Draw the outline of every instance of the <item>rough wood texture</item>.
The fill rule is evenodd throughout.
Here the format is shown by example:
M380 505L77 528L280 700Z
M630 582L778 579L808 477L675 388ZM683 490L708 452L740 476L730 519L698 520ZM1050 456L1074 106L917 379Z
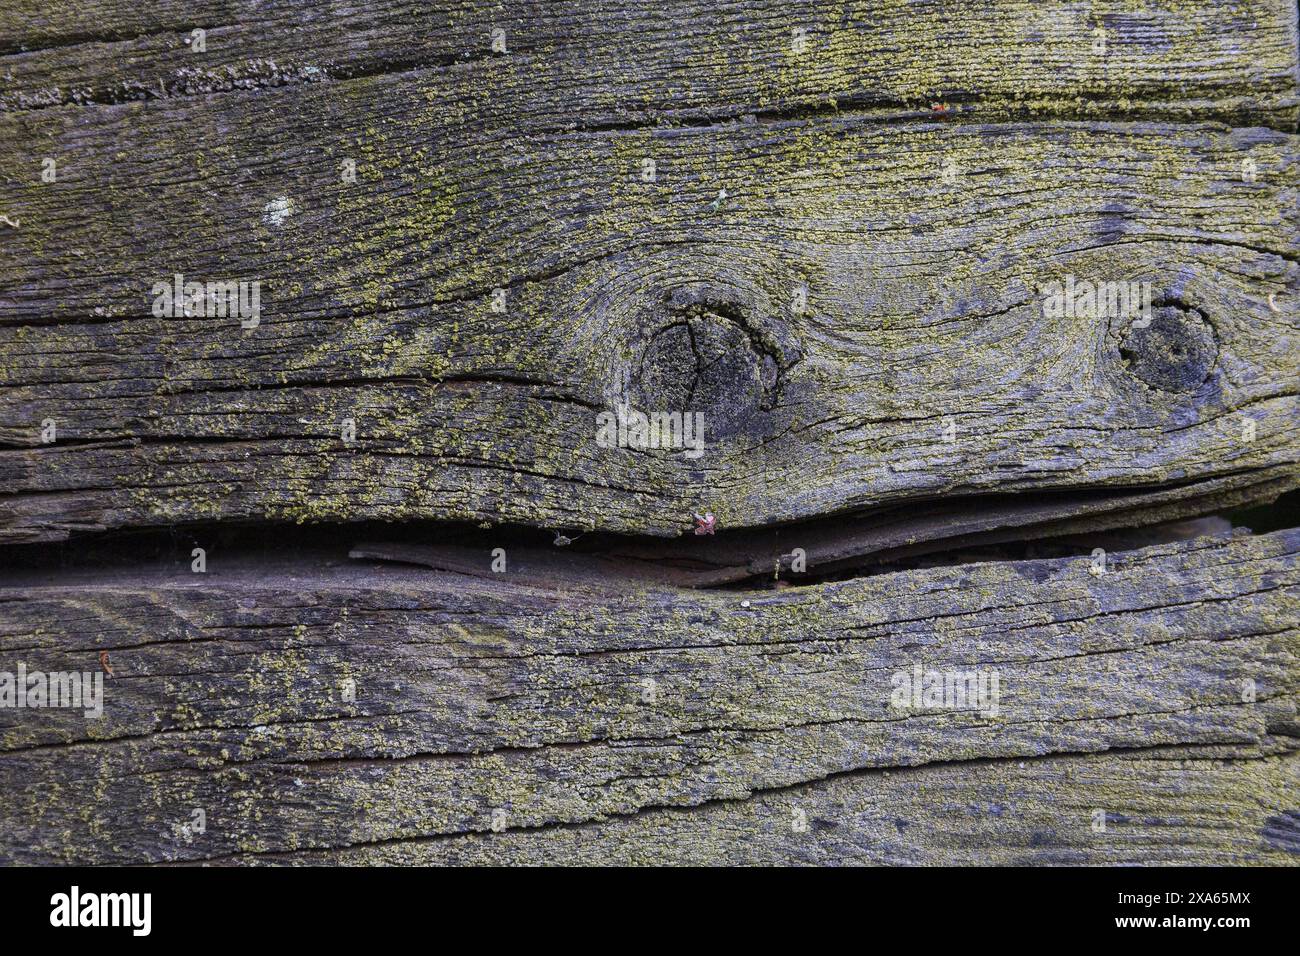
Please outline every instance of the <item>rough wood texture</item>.
M1296 283L1294 142L1282 133L1179 127L930 128L892 130L840 121L634 134L723 173L658 198L628 182L634 157L661 148L645 141L628 153L623 134L569 135L540 166L567 169L572 191L529 201L551 185L523 167L466 184L465 231L489 235L479 254L449 218L437 234L412 193L356 195L371 217L391 203L421 225L345 223L328 211L306 208L284 238L230 248L228 206L198 210L154 192L84 194L100 209L14 269L35 301L13 303L19 320L5 328L4 451L0 468L9 489L0 532L14 540L53 539L71 530L208 518L446 518L677 534L706 506L733 528L943 494L1106 486L1122 488L1229 477L1248 485L1278 465L1295 475L1298 448L1293 313L1271 311L1266 298ZM263 277L271 290L303 290L246 332L234 321L106 317L146 306L146 287L173 274ZM1093 319L1047 320L1031 287L1065 274L1154 279L1158 297L1181 301L1140 333ZM681 408L688 389L707 426L705 456L597 447L595 414L627 398L643 409ZM671 296L684 290L719 301L714 373L692 379L698 357L683 343L647 348L679 320ZM95 270L50 284L50 262L92 248L110 260L139 254L149 264L118 291ZM456 301L414 307L437 275L460 287L470 263L486 288ZM303 203L333 204L326 190L301 181L242 198L251 227L266 196L301 195ZM957 153L987 185L945 193L935 185L944 155ZM1259 154L1264 176L1256 185L1224 182L1246 153ZM783 316L787 289L808 278L813 314ZM493 284L511 286L515 312L503 319L488 308ZM374 230L376 247L349 252L323 243ZM103 141L113 151L150 132L136 121ZM1163 375L1146 374L1136 357L1182 354ZM211 251L197 235L182 249L168 238L191 225L225 248ZM1007 177L992 175L1002 153L1034 158ZM9 233L19 246L35 242L41 213L23 213L33 228ZM714 215L707 201L724 182L734 208ZM514 196L496 229L491 195ZM45 420L60 423L60 442L40 444ZM343 419L358 423L353 446L338 438ZM1242 417L1256 421L1256 441L1242 441ZM309 291L302 278L346 272ZM145 237L129 230L133 220L160 224ZM136 178L129 145L118 176ZM973 290L940 296L945 278ZM397 297L381 289L396 281L413 289ZM94 322L59 316L105 310ZM957 442L944 442L946 420L956 422ZM318 163L290 175L328 175ZM1133 164L1116 184L1113 167ZM239 178L241 165L213 176Z
M48 670L94 669L105 650L113 670L102 721L50 710L35 718L0 710L3 857L11 861L77 859L92 862L235 859L319 848L415 860L443 854L539 860L575 837L560 827L633 816L596 827L596 847L632 826L653 834L645 854L782 856L789 799L804 799L857 857L917 861L1116 859L1148 849L1152 858L1216 863L1229 858L1274 860L1296 849L1263 833L1294 810L1300 632L1300 532L1209 538L1112 555L1109 574L1093 575L1088 557L937 568L771 592L687 592L629 583L618 597L565 582L553 589L418 570L299 559L278 569L260 561L212 566L206 576L126 570L46 583L38 573L0 588L0 654ZM997 714L891 708L892 674L924 667L997 670L1002 691ZM944 800L926 805L919 793L940 777L954 796L1019 808L971 829L971 842L944 848ZM1142 749L1149 761L1044 761L1019 774L1021 757ZM1094 839L1076 809L1091 804L1126 818L1120 834ZM489 830L494 808L522 839L488 844L464 836ZM896 815L916 828L876 829L877 797L902 800ZM897 779L855 772L935 763L962 765ZM177 834L194 807L206 810L207 832L190 841ZM1186 746L1192 760L1228 758L1228 763L1157 764L1168 748ZM645 815L655 807L709 807L691 819ZM759 841L747 851L731 845L730 820ZM755 793L790 789L755 807L732 807ZM793 853L835 855L832 844ZM631 842L610 859L636 859ZM355 681L355 702L343 700L346 680ZM1167 797L1159 822L1146 811ZM806 785L849 774L826 788Z
M25 0L0 15L0 668L110 669L105 716L0 708L0 862L1296 863L1300 666L1300 530L1203 536L1143 548L1131 529L1270 502L1300 485L1300 71L1293 0L1007 3L567 0L499 3L102 0L55 8ZM998 713L891 708L891 680L915 667L998 671ZM704 453L602 447L596 415L619 406L704 413ZM1067 279L1152 284L1152 320L1046 311L1044 286ZM259 321L154 312L155 283L260 282ZM151 566L131 546L175 525L210 550L206 575ZM971 548L1020 547L1033 538L1078 556L973 563ZM269 552L222 549L231 524L263 530ZM702 512L717 515L717 536L688 533ZM1102 539L1110 553L1100 576L1087 554ZM97 565L82 551L103 546L120 566ZM289 540L285 521L327 529ZM558 549L538 529L585 538ZM786 589L756 590L775 571Z
M540 81L482 98L416 71L353 80L81 109L51 108L0 116L0 167L15 171L6 203L23 225L0 233L10 258L0 290L2 540L53 541L73 531L205 519L455 519L676 536L706 507L732 529L954 494L1177 485L1194 497L1202 480L1296 483L1296 140L1285 131L1158 122L1003 123L825 114L669 129L624 122L597 130L568 130L551 115L571 102ZM1158 318L1144 331L1112 319L1045 319L1037 286L1067 276L1153 282ZM597 447L595 415L625 400L646 410L691 408L706 415L705 456ZM244 330L234 318L153 318L151 287L175 275L263 282L261 324ZM1294 29L1294 9L1262 6L1254 62L1270 63L1266 38ZM61 179L41 183L39 157L61 157ZM610 72L594 62L583 82L602 90ZM657 160L656 182L640 180L642 158ZM357 160L358 182L341 181L343 159ZM506 313L491 311L494 288L507 290ZM58 423L59 441L42 445L44 421ZM357 442L339 439L343 420L356 420ZM805 284L808 308L796 314L791 296ZM1242 441L1243 417L1256 421L1257 440Z
M455 126L488 122L517 132L521 113L544 108L555 124L589 126L676 120L716 120L754 111L823 107L927 110L934 99L985 112L1118 116L1160 113L1198 119L1229 117L1267 124L1293 124L1297 115L1295 6L1285 0L1246 0L1232 3L1102 0L1085 5L1039 0L980 5L942 0L813 4L791 0L598 4L576 0L484 4L372 0L343 8L280 0L127 2L95 0L90 16L80 5L10 4L0 22L0 53L6 53L0 108L27 109L64 103L110 103L408 73L449 94L445 102L473 105L446 120ZM492 53L490 30L506 30L506 55ZM190 32L206 28L206 52L193 51ZM794 30L806 29L806 49L793 49ZM1098 49L1097 28L1104 30L1104 52Z
M789 865L1236 865L1293 865L1300 850L1300 813L1274 813L1274 807L1292 806L1300 777L1296 754L1245 761L1227 759L1215 748L1182 748L1172 752L967 763L891 771L848 774L817 783L694 808L660 809L591 824L550 826L535 832L506 831L321 852L299 852L269 858L274 862L366 864ZM268 858L242 854L235 862L260 863ZM1105 830L1094 829L1098 811L1105 814ZM807 829L795 829L796 813L807 819Z

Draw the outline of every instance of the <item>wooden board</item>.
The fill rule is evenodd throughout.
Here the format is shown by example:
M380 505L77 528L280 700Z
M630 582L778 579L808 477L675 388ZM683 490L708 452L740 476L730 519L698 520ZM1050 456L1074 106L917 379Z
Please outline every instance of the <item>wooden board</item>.
M359 859L432 859L442 854L531 859L561 852L569 826L597 822L596 843L672 817L646 815L654 808L712 807L689 825L610 851L610 863L646 854L781 855L784 842L729 849L728 821L784 827L790 799L807 799L817 820L844 794L836 835L867 858L923 862L1020 860L1113 860L1147 845L1153 858L1215 863L1231 856L1275 860L1296 846L1270 844L1261 833L1269 819L1293 812L1300 640L1300 532L1214 537L1111 555L1106 575L1095 575L1090 557L968 564L773 591L684 591L629 582L618 596L575 585L516 584L508 570L491 579L301 556L283 566L216 556L205 574L170 571L27 572L0 590L0 654L46 670L96 670L108 652L104 718L0 710L3 857L10 861L146 862L242 858L317 849L357 851ZM948 710L892 701L896 676L924 670L998 673L998 706ZM1019 791L1024 815L972 826L973 844L944 852L932 826L944 803L924 807L921 794L939 777L952 792L997 803ZM868 827L878 799L917 788L908 814L930 814L907 834ZM1076 807L1103 800L1137 828L1094 842ZM1199 805L1189 828L1152 824L1141 808L1166 793L1172 818ZM491 830L493 810L505 811L505 843L426 843ZM1015 761L1078 753L1111 753L1099 761L1043 760L1022 774ZM1196 795L1223 788L1249 807L1230 812ZM176 836L195 808L206 812L202 840ZM1066 805L1036 854L1033 835L1047 825L1058 789ZM880 770L927 765L934 769L885 783ZM1177 747L1189 747L1189 770L1159 763ZM712 847L689 848L702 828L716 833ZM768 811L736 805L769 791ZM1009 839L1005 853L989 845L995 832Z
M955 3L627 2L335 3L94 0L77 8L12 3L0 19L0 668L110 670L105 714L0 709L0 861L296 863L1286 863L1295 861L1300 532L1250 533L1219 516L1300 488L1300 82L1296 5L1288 0ZM890 681L914 667L999 673L999 714L891 709ZM609 447L598 416L622 408L703 415L699 449ZM1146 283L1152 307L1144 317L1052 308L1053 283ZM159 290L176 278L258 288L257 315L164 309ZM206 549L207 573L187 571L191 545ZM703 513L716 515L716 535L690 533Z
M474 171L435 167L465 204L448 205L411 170L392 196L353 187L359 221L339 212L348 190L324 187L331 165L282 158L257 190L237 187L246 165L228 161L201 191L94 188L73 208L21 212L27 223L5 237L28 250L14 270L25 291L4 330L3 475L8 489L0 529L7 540L55 540L71 531L205 519L452 519L670 535L689 527L692 511L712 510L726 529L788 521L942 495L1176 484L1194 495L1199 482L1230 476L1241 486L1297 465L1296 355L1293 303L1295 146L1289 134L1166 126L880 126L856 120L818 120L707 130L562 135L536 147L533 161L505 169L507 146L473 148ZM255 330L227 320L141 317L152 284L176 274L265 281L267 308ZM1164 307L1144 330L1093 318L1047 319L1033 287L1072 275L1152 282ZM599 447L597 415L625 401L644 410L691 408L705 416L704 453ZM116 128L101 131L109 177L139 181L131 140L159 138L135 106L113 110ZM638 155L703 167L646 190L631 181ZM397 113L385 163L414 159L426 137ZM273 196L297 196L302 210L274 236L258 212ZM962 156L973 184L946 191L939 182L944 156ZM98 260L133 264L119 279L51 263L85 262L93 249ZM293 116L341 103L323 87L306 87ZM1233 180L1233 169L1254 154L1263 172L1253 185ZM804 282L812 312L790 316L784 301ZM41 219L83 217L42 241ZM506 288L513 313L491 312L491 288ZM680 331L697 299L696 353ZM545 170L565 170L566 189L555 195ZM262 125L246 149L274 150ZM729 189L726 211L709 209L718 188ZM201 150L162 161L203 163ZM47 422L59 429L54 444L41 443ZM64 193L30 191L63 207ZM348 250L341 235L370 236ZM183 248L170 237L195 229Z
M343 7L278 0L155 0L147 3L95 0L93 9L12 3L0 25L0 52L6 56L0 109L21 110L71 103L113 104L414 73L465 106L446 118L449 125L488 123L517 132L526 118L510 108L522 102L558 124L584 126L727 119L749 112L831 109L928 110L934 101L983 113L1106 116L1169 114L1193 119L1230 118L1268 125L1293 125L1297 115L1295 6L1282 0L1238 0L1232 3L1102 0L1085 6L1053 0L974 5L947 0L821 3L786 0L593 4L581 0L484 4L375 0ZM493 30L503 30L505 54L493 50ZM206 30L203 52L194 46L193 29Z
M625 117L593 131L557 121L556 110L589 111L538 78L480 93L493 59L320 83L82 109L23 109L0 118L0 165L11 172L6 208L23 225L0 234L12 261L1 287L3 540L52 541L74 531L205 519L468 520L675 536L707 507L725 528L763 525L943 495L1067 488L1181 486L1227 476L1244 487L1278 466L1296 474L1296 172L1294 136L1265 128L1098 121L983 124L978 115L881 118L872 112L789 112L668 129ZM706 417L704 455L598 447L595 415L624 401L644 409L678 409L687 401ZM1151 282L1158 316L1144 331L1102 318L1047 319L1039 286L1071 276ZM262 282L260 325L247 330L232 319L152 316L153 285L174 277ZM1262 3L1241 46L1261 69L1294 32L1294 9ZM969 28L1056 50L1024 17L987 13L999 23ZM104 40L15 54L22 63L73 50L115 70ZM845 82L872 89L892 64L871 57ZM1271 85L1235 74L1242 93L1269 110ZM576 81L608 96L609 74L596 59ZM837 31L866 44L888 35L888 25ZM1164 42L1189 29L1185 15L1165 11ZM764 97L756 79L738 92L757 111ZM1225 82L1216 59L1205 56L1202 82ZM54 184L38 178L45 155L61 164ZM1112 27L1146 36L1134 20L1116 15ZM586 42L627 44L594 26ZM708 27L721 44L731 25L725 16ZM342 181L343 160L356 161L357 182ZM642 182L643 159L656 160L655 182ZM505 290L505 313L492 312L493 289ZM1244 417L1256 422L1256 442L1243 442ZM1197 15L1238 17L1212 4Z

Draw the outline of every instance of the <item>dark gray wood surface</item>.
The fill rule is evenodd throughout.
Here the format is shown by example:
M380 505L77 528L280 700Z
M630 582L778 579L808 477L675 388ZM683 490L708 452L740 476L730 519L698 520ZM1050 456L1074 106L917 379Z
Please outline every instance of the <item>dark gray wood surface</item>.
M964 564L772 591L688 591L624 580L621 594L565 580L549 586L391 565L301 557L286 564L214 558L206 574L128 568L50 582L44 573L17 574L0 592L0 652L46 670L95 670L108 652L105 717L0 710L0 778L7 784L0 819L9 861L313 860L306 850L340 850L347 859L561 859L575 824L593 824L591 853L624 862L679 853L681 859L833 859L842 839L851 858L927 862L1026 861L1161 859L1187 862L1280 861L1297 846L1264 833L1295 807L1298 659L1300 648L1300 532L1212 537L1111 555L1106 575L1093 574L1090 557ZM998 712L899 707L891 699L896 674L925 669L998 672ZM799 850L785 840L791 800L821 820ZM1091 802L1128 822L1095 835L1077 809ZM951 804L981 798L1009 808L996 822ZM176 834L195 808L205 810L207 832L192 841ZM967 825L974 843L946 847L938 835ZM497 809L513 839L483 842ZM859 830L864 814L890 818L883 830ZM699 807L689 820L652 809ZM1161 794L1168 802L1160 822L1148 818ZM733 823L754 841L732 847Z
M1296 10L1294 2L714 3L254 3L96 2L65 7L10 3L0 22L0 668L111 669L101 721L68 711L0 709L0 862L440 862L1287 863L1297 852L1298 532L1122 540L1093 575L1088 537L1265 504L1300 485L1300 158ZM890 678L914 666L997 669L1003 694L999 715L891 711ZM621 405L704 413L704 453L601 447L596 416ZM1045 311L1045 287L1067 278L1152 284L1152 322ZM154 283L189 280L260 282L259 318L154 315ZM133 534L178 529L210 552L202 576L132 553ZM270 548L222 550L223 527L262 528ZM318 529L314 550L289 550L289 523ZM1074 556L1008 560L1039 539ZM591 536L567 549L537 543L555 533ZM82 559L109 531L112 562ZM716 536L690 534L703 512L717 515ZM207 815L203 834L182 829L195 808Z

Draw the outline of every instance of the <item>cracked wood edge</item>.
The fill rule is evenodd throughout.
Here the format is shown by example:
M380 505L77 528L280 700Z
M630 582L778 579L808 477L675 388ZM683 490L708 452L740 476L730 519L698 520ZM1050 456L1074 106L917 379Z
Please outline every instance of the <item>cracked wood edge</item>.
M1296 737L1300 639L1300 531L1211 537L1109 555L1107 575L1093 575L1088 557L932 568L773 592L687 592L629 581L624 595L567 593L512 582L336 561L211 559L207 575L143 570L12 574L0 591L0 663L56 670L96 669L102 650L114 672L100 722L64 711L0 711L1 857L10 862L189 862L485 832L498 808L521 830L728 801L854 772L948 762L1006 760L1134 748L1219 747L1234 760L1279 753ZM918 664L939 669L997 668L1002 693L998 714L906 712L889 708L892 675ZM1256 840L1254 818L1216 842L1170 827L1150 856L1215 860ZM1271 783L1256 790L1249 766L1239 779L1271 814L1283 798ZM186 841L181 828L196 807L208 815L203 839ZM1191 771L1168 792L1199 800ZM933 858L922 837L913 858Z
M555 547L514 546L510 548L512 579L538 586L617 592L629 578L684 587L715 587L755 578L799 584L801 576L833 574L939 552L951 562L954 554L976 554L966 560L987 560L977 549L1044 538L1069 545L1080 535L1090 536L1087 549L1127 550L1158 542L1151 534L1191 537L1232 528L1225 519L1179 520L1275 497L1296 486L1297 477L1290 468L1258 474L1258 483L1242 486L1233 478L1203 483L1196 498L1179 489L1157 492L1066 497L1019 495L926 503L925 508L903 507L868 516L844 516L771 529L733 532L711 537L689 536L673 541L591 537L568 552L558 552ZM377 540L360 542L350 550L349 557L405 563L489 578L493 576L493 547ZM1155 531L1141 529L1159 524Z
M1234 476L1239 488L1298 473L1296 137L1268 130L1149 124L878 125L852 117L670 130L563 133L505 141L428 139L446 124L413 80L396 77L387 98L342 101L323 85L294 88L294 109L271 109L255 96L0 120L0 159L75 140L88 165L60 186L19 186L15 198L26 225L2 237L16 252L0 291L0 479L0 540L53 541L78 531L202 520L460 520L673 536L690 527L690 512L712 510L724 528L761 526L957 494L1173 486ZM698 343L650 349L685 297L727 314L709 319L721 371L690 392L711 423L704 457L597 447L595 415L623 401L674 409ZM1068 274L1153 281L1155 297L1171 301L1144 333L1106 319L1045 319L1034 287ZM235 320L156 319L147 314L151 282L175 274L266 281L262 324L242 331ZM192 122L229 129L225 142L159 149ZM335 182L334 159L355 147L365 160L357 186ZM294 213L279 227L263 222L265 203L290 196ZM955 157L966 178L952 188L940 181L943 160ZM636 178L643 155L662 158L657 184ZM792 314L788 294L806 283L809 309ZM492 312L492 288L508 289L508 314ZM357 442L339 439L343 419L357 421ZM57 422L60 441L42 444L44 421ZM1244 158L1258 165L1254 183L1240 177Z
M1032 759L987 761L844 774L822 781L686 808L657 808L591 822L438 837L402 839L335 850L233 855L220 863L250 865L586 865L590 866L911 865L964 866L1137 865L1300 866L1300 754L1286 752L1233 760L1230 748L1199 747Z
M1293 128L1297 113L1296 7L1286 0L1248 0L1235 4L1162 0L1135 9L1121 0L1100 0L1085 7L1061 2L1019 2L974 6L957 2L812 4L790 0L705 3L677 0L647 8L634 3L508 2L487 9L471 3L414 4L400 0L375 0L340 11L298 2L175 3L98 0L58 10L41 3L10 3L0 24L0 109L19 110L254 91L272 99L283 86L327 82L343 97L389 74L414 74L457 107L455 128L510 127L518 115L545 113L548 125L602 126L735 117L744 113L818 109L928 110L935 101L988 118L998 114L1229 119ZM493 29L504 30L505 53L492 52ZM191 35L196 27L206 31L202 53Z

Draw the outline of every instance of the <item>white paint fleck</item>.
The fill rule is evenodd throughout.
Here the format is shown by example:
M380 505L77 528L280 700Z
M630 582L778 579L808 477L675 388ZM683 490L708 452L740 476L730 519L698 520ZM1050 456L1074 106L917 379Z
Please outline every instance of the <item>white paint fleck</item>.
M282 227L285 220L295 211L293 201L287 197L280 197L265 205L263 221L275 227Z

